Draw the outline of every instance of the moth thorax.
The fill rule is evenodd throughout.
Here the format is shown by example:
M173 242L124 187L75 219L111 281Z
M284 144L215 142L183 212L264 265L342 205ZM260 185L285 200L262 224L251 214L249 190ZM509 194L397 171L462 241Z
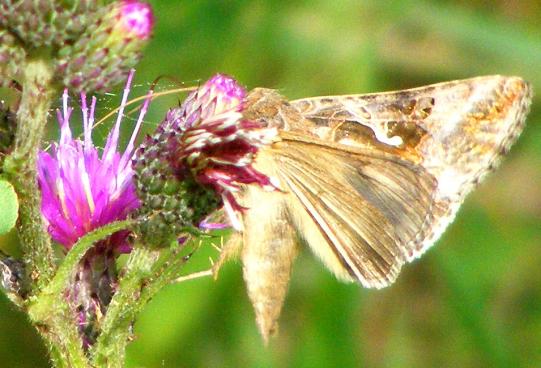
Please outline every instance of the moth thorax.
M300 118L299 112L289 104L289 102L275 90L262 88L256 88L249 92L245 100L245 108L243 112L244 118L251 121L263 123L268 128L275 128L288 130L289 126L288 121L293 118Z

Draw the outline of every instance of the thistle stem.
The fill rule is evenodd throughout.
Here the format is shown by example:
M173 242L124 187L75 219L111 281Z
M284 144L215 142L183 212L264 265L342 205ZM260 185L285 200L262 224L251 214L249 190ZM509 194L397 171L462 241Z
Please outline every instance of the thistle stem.
M127 263L125 276L120 280L119 288L117 292L114 296L108 308L102 328L102 331L93 350L93 363L97 366L118 367L122 367L125 356L125 350L129 339L131 327L135 321L135 317L140 312L150 299L141 297L143 287L152 274L154 264L155 264L158 254L154 251L147 248L139 247L133 250Z
M4 161L4 171L16 190L20 204L17 230L23 252L23 260L26 266L26 273L30 293L25 307L29 308L38 300L36 296L50 281L55 271L53 252L50 239L46 232L41 213L41 196L37 183L37 155L46 124L48 113L55 90L51 83L53 76L52 66L47 57L37 56L26 61L22 83L22 93L19 107L16 114L17 126L13 151ZM82 349L76 326L64 303L51 303L46 319L32 321L46 342L52 362L57 367L89 367L87 360Z
M27 275L31 281L31 293L34 294L49 281L54 271L53 253L49 236L45 231L40 209L41 203L41 196L37 184L36 161L39 147L46 123L49 108L54 90L51 85L53 74L52 67L47 60L41 58L29 59L24 68L24 79L22 83L23 88L19 108L16 115L17 127L13 153L4 161L4 170L16 190L20 205L17 227L19 237L24 254L24 261L26 265Z
M95 366L121 367L125 357L125 350L131 336L131 328L136 318L148 303L161 289L175 280L179 282L211 275L211 270L205 271L179 278L182 267L189 259L191 255L183 256L179 250L158 252L140 244L133 249L126 267L126 273L120 281L119 288L109 305L103 324L102 331L92 352L92 361Z

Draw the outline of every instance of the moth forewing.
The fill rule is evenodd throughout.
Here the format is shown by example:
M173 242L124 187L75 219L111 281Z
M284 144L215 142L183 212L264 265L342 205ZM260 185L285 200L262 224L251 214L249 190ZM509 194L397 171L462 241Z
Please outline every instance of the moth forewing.
M508 77L496 75L442 83L408 90L362 95L318 97L292 101L291 105L297 109L306 120L317 123L312 130L320 139L350 148L364 148L376 151L391 152L424 168L438 183L434 191L433 220L430 231L417 241L416 247L408 256L408 261L417 257L433 244L452 220L468 192L499 162L499 158L507 151L522 131L532 94L530 85L518 77ZM387 138L379 140L383 135Z

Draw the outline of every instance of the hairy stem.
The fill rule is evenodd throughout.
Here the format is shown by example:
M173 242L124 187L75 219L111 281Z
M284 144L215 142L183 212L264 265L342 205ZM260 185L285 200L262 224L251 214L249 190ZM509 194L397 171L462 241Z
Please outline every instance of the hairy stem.
M74 318L70 313L67 302L65 302L61 305L56 307L48 320L55 325L36 325L37 329L40 331L46 342L49 350L49 354L54 367L59 368L67 367L74 368L86 368L91 367L85 354L82 348L81 341Z
M120 283L119 288L110 304L102 327L102 331L92 352L94 366L121 367L125 357L125 350L132 334L131 330L136 318L158 291L178 278L183 266L189 259L191 254L184 256L180 253L184 247L172 250L163 250L159 253L140 244L132 252L126 267L126 272Z
M43 288L40 294L27 302L27 311L31 320L37 327L47 342L50 352L51 359L56 367L89 367L88 358L82 348L82 342L74 316L66 299L65 291L69 286L70 279L76 267L89 249L98 241L105 238L115 232L126 228L132 223L128 220L113 223L98 229L82 237L72 248L59 267L54 277L47 286Z
M44 318L34 319L31 312L32 306L42 299L37 296L50 281L55 271L53 252L50 239L46 232L41 213L41 196L37 183L37 155L47 121L48 113L55 90L51 83L53 76L53 68L47 55L36 55L26 61L22 83L22 92L19 107L16 114L17 125L13 152L5 159L3 169L17 192L20 205L17 228L23 254L29 290L29 294L25 304L34 325L42 335L49 350L52 363L57 367L89 367L88 361L82 348L75 321L68 308L66 303L60 302L50 303Z
M154 264L158 256L157 252L146 248L142 248L138 247L133 250L127 263L124 277L120 281L119 288L112 300L108 308L102 328L102 331L93 350L93 363L97 366L118 367L122 367L125 357L125 351L131 332L131 328L135 320L136 315L142 310L149 300L149 298L141 298L142 289L152 274Z
M46 123L52 97L54 90L51 85L53 74L52 68L48 60L43 58L29 59L24 68L24 79L22 83L23 89L19 108L16 115L17 127L13 153L4 161L4 171L8 176L17 193L20 205L17 229L23 251L27 274L31 281L31 293L34 294L49 281L54 271L53 253L50 240L45 230L40 210L41 198L37 183L37 173L36 168L37 154Z

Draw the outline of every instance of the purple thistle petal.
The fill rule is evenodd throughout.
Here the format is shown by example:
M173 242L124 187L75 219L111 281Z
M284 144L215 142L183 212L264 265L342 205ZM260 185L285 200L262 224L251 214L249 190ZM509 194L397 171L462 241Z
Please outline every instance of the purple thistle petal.
M200 222L199 227L200 229L207 230L217 230L226 229L231 227L229 224L223 223L207 222L207 219L204 219L204 220Z
M63 105L62 112L57 113L62 135L58 145L53 145L50 153L40 152L38 158L38 181L42 194L42 212L52 238L69 250L77 240L88 232L112 222L125 219L140 205L132 178L133 172L130 162L133 155L135 138L145 115L152 93L147 96L128 146L123 153L117 152L120 127L133 76L133 70L129 76L123 96L120 111L114 127L108 136L104 151L101 156L91 141L96 99L92 98L89 111L85 94L81 95L81 107L83 118L84 140L73 139L69 124L69 120L73 109L68 106L68 95L66 90L62 96ZM127 237L129 232L123 231L114 234L106 241L118 251L128 251Z

